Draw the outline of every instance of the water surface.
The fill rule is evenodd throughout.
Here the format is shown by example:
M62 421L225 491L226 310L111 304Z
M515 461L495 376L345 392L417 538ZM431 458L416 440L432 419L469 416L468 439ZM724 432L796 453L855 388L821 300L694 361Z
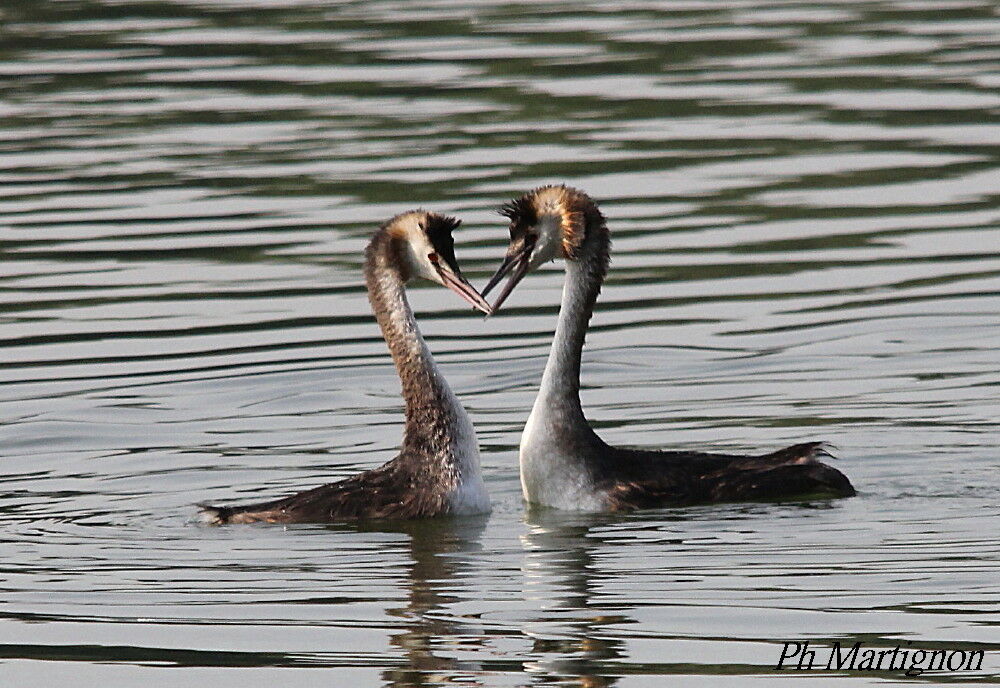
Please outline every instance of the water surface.
M788 682L774 668L784 640L987 650L983 671L970 675L923 674L917 681L1000 680L1000 454L997 449L1000 328L999 19L989 1L532 3L105 0L5 5L0 43L0 417L2 551L0 676L12 685L266 685L712 686L722 674L751 685ZM505 241L497 205L537 184L573 183L598 198L614 232L613 262L585 352L583 400L606 440L634 446L757 452L812 438L833 442L860 495L833 503L728 505L601 517L523 509L515 451L550 342L561 286L558 266L526 278L502 315L485 322L437 286L414 285L411 299L437 360L477 423L494 511L489 517L391 525L204 528L192 522L194 501L263 499L343 477L391 458L402 430L398 384L360 283L361 250L376 225L416 205L463 217L457 255L479 286L498 264ZM894 673L836 675L845 685L901 681Z

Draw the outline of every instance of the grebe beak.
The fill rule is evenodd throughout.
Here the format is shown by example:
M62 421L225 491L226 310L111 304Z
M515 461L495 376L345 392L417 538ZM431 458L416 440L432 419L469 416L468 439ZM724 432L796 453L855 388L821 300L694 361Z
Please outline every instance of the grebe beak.
M524 238L523 245L515 252L507 255L496 272L482 291L484 296L503 279L505 275L512 272L511 276L490 310L494 314L500 307L528 272L530 267L530 259L535 243L535 238L530 235Z
M437 272L446 286L475 308L487 315L491 314L492 310L489 304L461 274L440 260L435 260L433 264Z
M517 255L509 255L504 258L502 263L486 285L480 293L485 297L502 279L511 269L516 261Z

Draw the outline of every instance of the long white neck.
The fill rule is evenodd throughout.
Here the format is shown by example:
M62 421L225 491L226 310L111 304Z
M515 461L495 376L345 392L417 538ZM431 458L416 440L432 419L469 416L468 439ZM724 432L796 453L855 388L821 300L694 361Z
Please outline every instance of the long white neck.
M589 227L585 241L576 260L566 260L565 279L558 321L539 391L532 413L544 412L549 415L558 414L562 424L588 431L589 427L584 417L579 399L581 356L589 322L607 270L609 242L606 228L602 224Z
M606 446L594 432L585 418L579 399L581 355L587 328L607 265L607 235L603 232L591 246L586 246L577 260L567 261L565 281L558 323L538 394L521 437L520 450L520 470L523 493L527 501L565 509L599 510L604 508L603 497L595 492L588 464Z
M572 425L586 425L579 398L581 361L582 351L587 329L592 312L592 306L587 298L593 287L587 283L587 275L581 263L567 261L565 279L557 325L537 396L532 413L558 414L564 423Z

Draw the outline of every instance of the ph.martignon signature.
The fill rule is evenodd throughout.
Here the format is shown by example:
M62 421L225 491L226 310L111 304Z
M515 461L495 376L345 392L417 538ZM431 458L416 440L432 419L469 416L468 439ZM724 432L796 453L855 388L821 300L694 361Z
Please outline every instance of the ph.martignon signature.
M933 650L910 647L909 641L903 646L899 645L889 648L866 648L861 641L849 646L842 646L840 642L835 642L829 647L819 647L812 649L808 641L798 642L784 642L781 654L775 668L803 671L816 670L831 670L869 672L884 672L901 671L907 676L917 676L926 671L981 671L984 657L984 650L937 649Z

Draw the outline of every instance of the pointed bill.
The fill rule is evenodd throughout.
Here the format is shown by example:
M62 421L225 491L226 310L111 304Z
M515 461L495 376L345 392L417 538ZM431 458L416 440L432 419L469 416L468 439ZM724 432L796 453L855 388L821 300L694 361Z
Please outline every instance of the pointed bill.
M506 256L502 263L486 285L480 292L483 297L487 296L490 291L494 288L511 269L514 265L516 260L516 256Z
M495 314L515 288L528 272L531 266L531 256L536 242L529 237L524 240L521 246L507 256L484 290L484 294L490 290L508 273L512 273L508 281L492 306L491 312Z
M490 305L462 276L454 271L447 265L442 262L436 262L435 267L445 286L457 294L464 300L478 310L489 316L492 311Z

